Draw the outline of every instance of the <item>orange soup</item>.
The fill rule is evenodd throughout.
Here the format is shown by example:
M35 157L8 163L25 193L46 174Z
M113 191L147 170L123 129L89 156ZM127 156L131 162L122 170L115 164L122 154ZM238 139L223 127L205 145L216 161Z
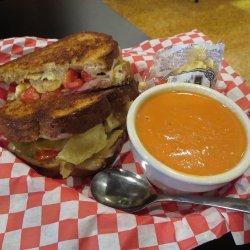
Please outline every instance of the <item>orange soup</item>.
M172 169L189 174L203 176L219 174L227 171L234 167L240 160L243 156L246 149L247 140L244 127L234 113L217 101L204 95L188 92L164 92L155 95L146 100L139 109L136 118L136 128L139 138L146 149L157 159Z

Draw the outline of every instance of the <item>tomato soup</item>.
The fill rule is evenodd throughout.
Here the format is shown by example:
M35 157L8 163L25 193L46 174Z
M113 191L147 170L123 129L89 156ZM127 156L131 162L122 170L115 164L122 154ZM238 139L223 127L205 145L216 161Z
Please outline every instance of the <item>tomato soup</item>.
M219 102L211 98L201 94L190 92L180 92L163 92L152 96L148 99L140 106L136 116L136 129L140 140L149 153L167 166L175 170L188 174L204 176L219 174L227 171L234 167L242 158L246 149L247 141L246 134L243 126L239 120L233 112Z

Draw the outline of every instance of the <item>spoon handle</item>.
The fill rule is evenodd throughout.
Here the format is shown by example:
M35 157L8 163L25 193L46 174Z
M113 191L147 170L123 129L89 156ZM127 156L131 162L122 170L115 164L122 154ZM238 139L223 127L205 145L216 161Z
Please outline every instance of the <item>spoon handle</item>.
M160 194L159 196L158 194L154 202L157 201L169 201L184 202L198 204L223 208L239 211L247 213L250 213L250 200L248 199L233 198L227 197L220 197L200 196L193 196L189 195L185 196L177 195L179 196L172 195L168 195Z

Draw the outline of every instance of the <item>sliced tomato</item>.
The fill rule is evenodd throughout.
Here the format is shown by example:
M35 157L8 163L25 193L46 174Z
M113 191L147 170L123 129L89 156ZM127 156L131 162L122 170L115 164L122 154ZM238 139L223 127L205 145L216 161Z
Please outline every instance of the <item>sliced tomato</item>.
M93 79L91 75L87 72L83 70L81 72L81 77L84 82L87 82Z
M16 86L17 86L16 82L12 82L9 86L9 92L13 92L13 94L16 90Z
M39 94L36 90L35 88L31 87L30 87L24 91L21 95L20 97L21 101L23 101L25 103L31 103L39 99L40 99L40 95Z
M63 84L66 85L67 83L75 81L78 77L78 74L75 70L71 69L65 74L63 81Z
M79 79L74 80L76 81L66 83L65 87L68 89L78 89L79 88L84 84L83 80Z
M36 151L35 155L35 159L39 161L46 160L48 160L54 158L58 155L59 152L54 150L38 150L40 151Z

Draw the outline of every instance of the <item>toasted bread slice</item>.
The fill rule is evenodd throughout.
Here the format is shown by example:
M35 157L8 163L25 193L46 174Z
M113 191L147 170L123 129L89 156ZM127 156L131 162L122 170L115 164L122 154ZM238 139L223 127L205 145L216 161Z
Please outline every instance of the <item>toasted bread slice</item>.
M40 101L36 103L29 104L25 104L19 101L10 102L0 109L0 130L10 141L27 142L31 142L37 140L39 137L52 139L63 133L82 133L97 124L104 121L111 111L110 105L106 97L106 93L96 93L84 95L80 94L62 95L55 101L50 101L43 103Z
M84 95L80 93L74 94L69 94L61 97L54 101L54 100L47 103L41 110L39 114L40 136L44 138L54 138L61 134L66 133L75 134L82 133L93 127L98 124L103 122L108 116L111 112L111 107L109 102L106 96L106 91L101 91L103 92L87 94Z
M57 100L52 100L47 103L46 107L44 107L39 114L40 133L40 137L45 138L54 138L64 133L76 134L84 132L98 124L103 122L112 112L122 112L125 105L136 98L138 95L138 83L134 81L129 84L123 86L115 87L104 90L102 90L83 95L81 93L65 95Z
M29 54L23 56L0 67L0 81L4 81L6 83L16 82L17 84L29 81L33 81L34 85L41 84L52 85L51 82L62 81L69 68L79 70L84 70L92 75L100 76L104 76L107 82L102 86L110 86L110 82L120 84L125 83L128 78L132 77L130 64L122 60L120 50L117 42L113 40L111 36L105 34L92 32L81 32L66 37L56 42ZM116 67L116 71L112 69Z
M41 138L49 139L53 140L57 139L62 135L82 133L102 122L110 115L112 111L122 111L122 109L126 103L133 100L138 95L137 82L132 82L124 86L116 87L105 90L93 92L88 94L76 93L63 94L55 99L50 99L44 102L41 100L35 103L29 104L25 104L19 101L15 101L8 103L0 109L0 130L10 141L19 142L31 142Z

